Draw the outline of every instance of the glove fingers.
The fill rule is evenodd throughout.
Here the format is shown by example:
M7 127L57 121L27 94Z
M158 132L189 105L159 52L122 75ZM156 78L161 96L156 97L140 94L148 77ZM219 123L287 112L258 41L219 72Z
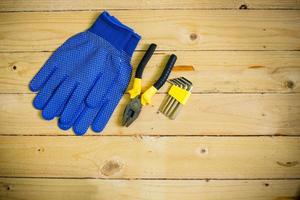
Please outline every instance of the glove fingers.
M93 122L92 127L92 129L96 132L102 132L108 122L114 111L120 100L122 96L122 93L119 94L116 94L106 102L103 105L99 111L96 117Z
M98 110L99 110L98 108L92 109L85 106L85 107L75 122L73 126L73 129L76 135L81 135L85 134L91 124L92 124L93 120L97 114Z
M34 92L38 91L39 90L45 85L47 81L54 72L55 72L56 68L51 64L50 65L49 59L47 62L33 78L30 83L29 86L30 90Z
M127 68L124 68L123 74L119 73L114 82L115 83L111 89L110 90L106 98L107 100L98 113L92 124L92 128L95 132L99 132L103 131L111 116L119 102L122 97L124 92L127 87L130 80L131 68L132 67L126 66L122 66Z
M70 124L74 118L77 111L80 107L80 106L84 101L88 92L88 88L84 87L83 87L79 85L74 91L69 100L61 116L60 120L62 124Z
M65 107L65 105L64 105L60 106L60 107L58 111L55 116L58 117L60 117L62 114Z
M59 121L61 120L58 120L58 127L62 130L67 130L71 128L72 126L71 122L70 124L63 124Z
M91 108L99 107L99 105L104 97L108 92L111 88L114 82L114 80L116 76L111 76L110 74L112 73L108 70L106 70L104 74L98 79L93 88L89 94L86 101L87 106ZM106 80L103 80L104 79Z
M33 102L34 107L37 109L42 110L46 105L49 100L57 88L63 81L65 78L65 76L62 76L58 69L56 70L52 76L51 74L51 76L45 85L41 90L36 96Z
M78 109L73 117L71 122L67 124L66 123L62 123L61 118L59 118L58 123L59 128L63 130L67 130L71 128L82 111L84 110L85 106L84 102L80 105L79 109Z
M102 132L109 120L114 110L118 103L118 101L109 101L107 102L106 102L98 113L98 114L94 120L92 125L92 129L96 132Z
M61 106L65 105L69 97L72 93L76 87L76 85L73 81L65 80L60 86L50 100L46 106L42 113L42 115L44 119L49 120L53 119L58 113L58 112L61 107Z

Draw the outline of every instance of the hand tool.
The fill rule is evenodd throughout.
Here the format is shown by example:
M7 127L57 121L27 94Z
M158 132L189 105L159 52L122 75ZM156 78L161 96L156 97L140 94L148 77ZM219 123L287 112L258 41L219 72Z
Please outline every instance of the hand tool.
M172 84L167 96L166 95L165 101L163 101L159 109L159 111L172 120L176 118L181 108L186 102L190 95L190 93L192 89L192 83L187 79L183 77L179 77L179 78L172 79L168 81Z
M171 113L174 111L175 107L175 106L177 102L175 98L171 96L172 97L169 103L169 105L167 105L167 109L166 107L165 112L166 116L169 116L170 118ZM182 77L179 78L172 81L176 84L173 84L177 86L180 88L185 90L187 87L184 81L182 81Z
M175 101L174 105L172 106L173 108L168 114L169 118L173 120L176 118L180 111L183 106L183 104L178 101ZM183 77L181 77L181 81L184 82L184 89L189 92L192 90L192 86L193 87L191 82Z
M165 99L166 100L162 102L160 107L159 110L160 112L165 114L166 115L167 110L169 110L171 106L171 103L174 99L175 98L169 95L166 95ZM177 80L179 79L172 79L168 80L168 82L179 87L182 87L181 83Z
M144 58L142 59L141 63L143 63L138 66L135 76L133 88L129 91L130 96L131 100L127 105L124 111L122 121L122 125L128 127L132 122L136 120L140 113L142 108L142 106L150 104L152 96L159 90L166 81L175 63L177 58L176 55L172 54L169 59L160 77L155 83L154 85L149 88L142 94L141 93L141 80L142 74L146 64L149 59L148 56L149 56L148 52L149 48L146 53L144 57L145 57L146 62L143 62Z

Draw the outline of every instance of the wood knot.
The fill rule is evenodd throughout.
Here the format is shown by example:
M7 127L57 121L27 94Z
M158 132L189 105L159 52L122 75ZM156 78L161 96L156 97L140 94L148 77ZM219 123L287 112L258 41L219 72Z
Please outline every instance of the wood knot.
M197 39L198 37L198 35L194 33L190 34L190 39L193 41Z
M267 187L269 186L269 183L264 183L264 186Z
M44 152L46 150L42 147L40 148L38 148L37 151L40 152Z
M286 167L292 167L297 165L300 163L298 161L294 161L290 162L291 161L286 162L282 162L278 161L276 163L281 166Z
M10 71L16 71L17 70L17 66L15 64L12 64L12 66L11 64L9 68L12 70Z
M293 81L287 80L289 81L285 81L284 84L285 87L291 89L295 88L293 87L295 86Z
M8 191L10 191L12 189L10 185L3 185L4 189Z
M197 148L197 154L203 154L201 155L206 154L208 153L208 149L207 148L203 148L199 147L201 148Z
M108 160L110 161L106 161L104 165L103 165L101 169L101 173L106 176L110 176L120 171L122 167L122 166L119 162L112 160Z
M199 151L203 154L207 152L208 151L204 148L203 148Z
M254 65L247 67L250 69L255 69L264 68L266 66L258 65Z
M240 10L244 10L248 9L248 6L246 4L242 4L242 6L241 4L239 8Z

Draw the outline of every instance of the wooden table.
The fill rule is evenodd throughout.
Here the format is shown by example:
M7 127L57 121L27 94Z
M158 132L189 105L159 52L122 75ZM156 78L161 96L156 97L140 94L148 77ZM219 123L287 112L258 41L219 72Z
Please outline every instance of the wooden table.
M150 200L174 199L191 200L236 199L251 200L296 199L300 188L300 22L300 2L296 0L246 0L226 0L210 1L188 0L184 1L160 0L134 0L130 1L102 0L51 1L47 0L1 0L0 5L0 190L0 199L56 200L61 199L99 199L103 200L144 199ZM75 137L72 131L65 132L58 129L55 120L49 122L41 119L40 113L30 104L35 95L28 88L28 83L55 49L70 36L89 27L103 9L107 9L124 23L134 28L143 37L133 57L134 69L148 44L154 42L158 44L158 49L145 72L142 87L148 87L161 71L161 67L166 61L169 54L174 53L179 57L171 77L185 76L194 82L194 88L191 98L176 120L171 121L156 112L167 90L167 85L154 97L152 106L145 107L138 120L129 128L120 127L120 118L125 105L128 101L128 94L124 97L102 135L89 131L85 137Z

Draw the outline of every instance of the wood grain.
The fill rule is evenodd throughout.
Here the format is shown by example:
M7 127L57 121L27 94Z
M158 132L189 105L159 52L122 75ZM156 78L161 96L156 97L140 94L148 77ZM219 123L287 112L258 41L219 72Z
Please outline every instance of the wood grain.
M145 49L145 45L154 42L158 44L158 49L163 50L300 50L300 12L296 10L273 10L269 11L261 10L252 10L240 12L231 10L162 10L118 10L110 12L135 30L144 37L137 48L140 49ZM99 11L89 11L79 12L74 11L72 12L18 12L0 13L0 36L1 40L0 47L0 52L11 51L49 51L55 49L69 37L88 28L99 14Z
M36 179L0 178L0 198L8 200L41 200L52 200L56 199L65 200L69 199L76 200L88 199L93 200L99 199L104 200L122 200L127 199L138 200L142 199L147 200L161 200L172 199L199 200L199 198L207 200L215 200L216 198L220 200L230 200L234 199L245 200L278 200L282 198L289 198L289 200L296 200L298 189L300 185L300 180L221 180L212 180L208 181L202 180L96 180L91 179L87 180L77 179Z
M300 51L225 51L194 51L190 52L182 51L174 52L157 52L151 59L147 67L143 76L143 88L148 88L159 76L170 54L175 53L178 59L170 78L184 76L192 81L194 86L192 92L197 93L201 92L216 93L232 92L243 93L279 92L281 93L300 92ZM0 53L0 93L30 93L28 86L29 82L38 71L51 54L51 52L28 52L24 53ZM144 52L136 52L132 59L134 68L137 66ZM168 88L167 83L159 92L166 92Z
M82 178L86 177L99 178L130 178L191 179L204 179L208 178L226 179L235 178L239 179L260 178L300 178L300 166L299 161L300 148L299 144L300 138L296 137L154 137L150 136L138 137L127 136L103 137L78 137L60 136L56 137L44 136L22 136L0 136L1 155L0 160L0 176L13 177L71 177Z
M85 199L142 199L227 200L231 199L252 200L298 200L300 181L300 93L300 0L218 0L213 2L208 0L151 0L120 1L116 0L78 0L74 1L64 0L57 1L43 0L1 0L0 5L0 199L16 200ZM136 66L148 44L154 42L158 44L158 50L145 72L143 87L147 88L158 76L168 54L176 53L178 60L171 77L185 76L194 82L194 93L176 121L171 121L156 112L165 94L154 95L153 106L144 107L140 117L130 128L120 127L120 119L125 105L128 101L128 95L124 96L102 136L89 130L86 137L75 137L72 131L63 132L57 128L56 120L45 122L31 104L35 95L28 90L29 81L56 48L72 35L87 29L103 9L108 10L123 22L134 28L143 37L133 57L133 65ZM160 92L167 92L167 84Z
M299 94L289 94L285 95L275 94L249 94L245 95L235 94L196 94L192 95L185 107L181 111L177 119L173 121L158 113L158 108L165 95L159 94L154 96L153 101L153 106L145 106L138 119L128 128L120 126L123 111L128 99L127 95L123 98L113 115L103 133L105 135L133 135L137 134L142 135L299 135L300 131L300 126L299 122L300 118L300 107ZM39 112L32 107L33 94L7 94L0 97L0 134L33 135L73 135L72 131L62 131L57 127L56 120L48 121L43 120ZM90 130L87 135L99 135Z
M83 10L106 9L140 9L138 10L147 9L240 9L244 8L243 5L247 5L246 9L300 9L300 5L299 1L295 0L263 0L265 1L257 0L249 0L245 1L241 0L219 0L212 2L208 0L187 0L183 1L177 0L153 0L149 1L143 0L119 1L121 0L103 0L99 1L91 0L76 0L71 3L67 0L54 1L48 0L19 0L17 1L13 0L2 0L0 3L0 11L47 11L70 10Z

